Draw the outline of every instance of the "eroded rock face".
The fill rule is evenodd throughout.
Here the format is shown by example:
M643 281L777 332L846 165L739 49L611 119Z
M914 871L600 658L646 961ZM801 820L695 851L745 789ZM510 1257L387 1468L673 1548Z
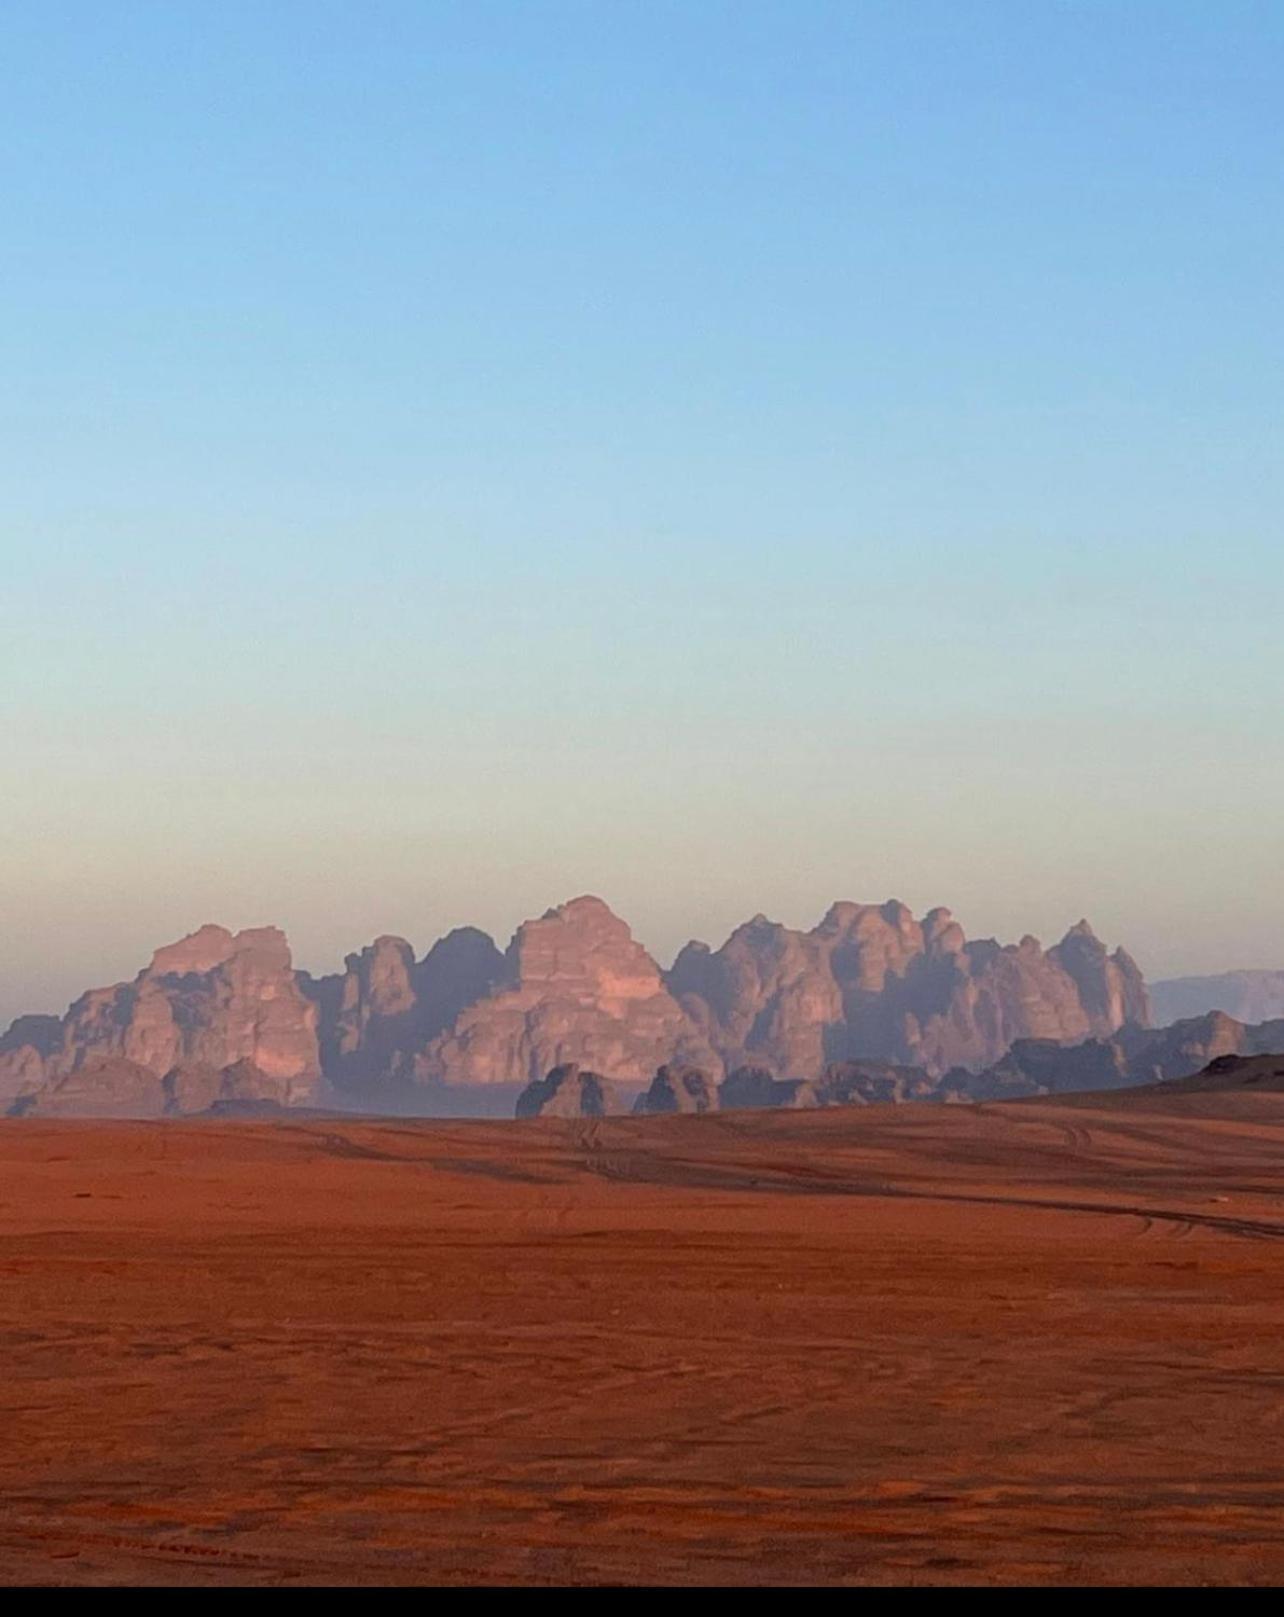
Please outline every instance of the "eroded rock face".
M14 1099L76 1076L77 1083L60 1087L64 1109L74 1094L87 1096L88 1073L106 1082L109 1059L146 1071L158 1080L175 1067L193 1064L222 1069L246 1060L280 1086L293 1102L311 1097L320 1072L315 1006L299 991L285 935L275 928L250 929L234 935L222 927L208 926L175 944L158 950L150 966L131 983L90 991L74 1003L55 1030L42 1024L40 1038L0 1052L0 1093ZM123 1068L115 1072L115 1089L121 1105L131 1105Z
M517 1118L544 1117L581 1118L617 1115L624 1111L623 1101L612 1082L600 1074L582 1069L575 1063L565 1063L552 1070L545 1079L532 1082L516 1101Z
M270 1076L248 1060L241 1060L220 1070L203 1064L195 1063L173 1068L161 1081L164 1115L185 1116L232 1108L245 1103L283 1108L291 1104L290 1082Z
M729 1068L743 1063L766 1066L778 1075L819 1075L831 1061L875 1058L941 1075L956 1064L977 1070L997 1060L1017 1038L1037 1037L1072 1043L1148 1019L1147 993L1139 970L1122 949L1109 954L1082 921L1056 948L1045 952L1031 936L1010 947L988 940L969 943L948 911L937 908L920 921L896 901L879 906L836 903L812 932L800 933L759 917L739 928L717 952L695 942L683 949L667 979L671 991Z
M505 956L503 980L490 995L465 1008L448 1028L416 1055L410 1067L417 1081L426 1083L479 1084L532 1080L568 1061L627 1083L647 1082L659 1066L671 1061L721 1071L721 1063L665 987L659 968L617 916L599 899L584 896L519 927Z
M10 1115L27 1116L152 1119L164 1114L164 1095L161 1082L155 1072L137 1062L119 1056L90 1055L72 1071L44 1076L39 1084L21 1094L10 1104Z
M320 979L302 978L303 987L318 1007L322 1066L327 1078L341 1090L376 1090L411 1076L416 1058L467 1006L486 996L504 976L505 959L487 935L473 928L461 928L440 939L419 963L409 942L389 935L345 959L345 973Z
M667 1065L658 1070L648 1090L638 1097L635 1109L638 1113L648 1115L704 1113L719 1110L719 1085L699 1068L679 1068Z
M344 972L316 979L292 971L285 936L271 927L235 934L211 925L160 951L135 981L86 993L62 1019L22 1018L0 1042L0 1104L103 1056L124 1059L163 1076L175 1068L223 1069L242 1059L289 1086L292 1100L308 1099L321 1071L338 1088L378 1108L380 1094L412 1103L415 1089L532 1082L569 1061L628 1085L647 1085L659 1068L700 1069L714 1083L741 1067L762 1068L774 1078L820 1085L836 1063L882 1063L939 1077L957 1067L983 1072L1021 1038L1077 1043L1147 1021L1148 1005L1141 973L1121 949L1110 954L1082 921L1047 952L1029 936L1016 945L967 940L948 910L935 909L918 921L904 904L835 904L812 931L796 931L759 916L735 930L719 950L689 943L666 975L601 899L583 896L520 926L504 955L484 933L465 927L442 938L420 962L406 940L386 935L346 959ZM846 1080L847 1095L915 1087L912 1079ZM794 1104L816 1103L823 1090L798 1089Z
M47 1076L38 1087L18 1098L10 1108L11 1116L134 1118L146 1119L197 1115L242 1107L284 1109L292 1100L290 1081L271 1076L245 1059L220 1069L201 1063L185 1063L161 1077L138 1062L114 1056L90 1056L71 1072Z

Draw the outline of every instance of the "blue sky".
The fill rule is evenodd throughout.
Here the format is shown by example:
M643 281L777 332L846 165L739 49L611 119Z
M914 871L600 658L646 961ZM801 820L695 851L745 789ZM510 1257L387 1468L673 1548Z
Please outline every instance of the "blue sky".
M0 913L0 1014L57 1006L82 985L130 974L156 944L208 920L285 923L303 963L320 969L381 929L427 944L446 926L474 920L498 931L582 889L601 892L661 956L760 909L809 925L834 896L951 904L970 931L1051 935L1085 911L1155 971L1282 964L1284 409L1284 8L1244 0L741 3L67 3L12 0L0 12L0 624Z

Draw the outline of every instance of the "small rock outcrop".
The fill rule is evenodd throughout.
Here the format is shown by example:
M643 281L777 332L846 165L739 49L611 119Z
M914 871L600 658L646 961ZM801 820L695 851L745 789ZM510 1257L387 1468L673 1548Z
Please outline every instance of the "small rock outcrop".
M638 1097L634 1110L640 1114L649 1115L706 1113L718 1110L720 1103L719 1085L699 1068L681 1068L665 1065L658 1070L648 1090Z
M290 1089L288 1083L267 1074L251 1062L243 1060L220 1069L197 1063L173 1068L161 1081L164 1114L170 1116L186 1116L247 1106L282 1109L290 1104Z
M795 1079L779 1080L767 1069L761 1067L743 1066L729 1074L719 1090L720 1109L784 1107L794 1109L809 1109L817 1104L814 1085L804 1080Z
M1181 1079L1168 1079L1153 1088L1169 1093L1196 1093L1237 1091L1279 1093L1284 1091L1284 1052L1251 1056L1227 1055L1216 1058L1198 1073Z
M582 1069L576 1063L565 1063L551 1070L544 1079L531 1082L516 1101L517 1118L546 1117L572 1118L599 1117L621 1114L625 1108L616 1086L601 1074Z

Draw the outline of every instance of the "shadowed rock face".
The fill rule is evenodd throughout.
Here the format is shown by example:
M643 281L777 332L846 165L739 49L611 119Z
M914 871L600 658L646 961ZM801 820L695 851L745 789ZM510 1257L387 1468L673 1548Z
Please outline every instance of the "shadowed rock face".
M778 1074L819 1074L830 1060L872 1058L921 1067L937 1077L956 1064L978 1069L999 1058L1017 1037L1037 1036L1067 1043L1114 1032L1128 1021L1147 1022L1149 1014L1144 982L1136 965L1121 949L1110 955L1083 921L1055 948L1045 952L1033 937L1004 948L991 940L969 943L946 909L933 910L919 923L904 905L891 901L883 906L836 904L812 932L798 933L760 916L738 929L716 953L696 942L683 949L667 979L670 989L729 1067L744 1063L766 1066Z
M783 1107L794 1109L809 1109L816 1105L815 1086L803 1080L777 1080L768 1069L758 1067L741 1067L729 1074L719 1090L720 1109Z
M1042 1040L1018 1040L1000 1061L978 1074L959 1069L942 1079L938 1092L943 1099L985 1100L1123 1088L1186 1079L1220 1059L1251 1057L1284 1050L1284 1019L1248 1027L1218 1012L1155 1030L1128 1026L1109 1040L1091 1040L1070 1048Z
M360 1090L394 1082L413 1067L415 1057L469 1005L486 996L504 976L504 958L489 937L476 929L460 928L438 941L421 962L416 963L411 945L403 939L386 935L345 960L345 973L313 980L301 974L302 986L318 1007L322 1067L328 1079L340 1089Z
M159 1079L176 1066L195 1063L220 1069L247 1060L282 1087L292 1101L310 1097L320 1073L315 1008L298 988L285 935L273 927L232 933L210 925L180 942L157 951L152 962L132 983L91 991L76 1001L54 1030L41 1021L40 1039L0 1052L0 1096L17 1097L90 1070L77 1086L63 1086L64 1105L96 1075L101 1083L109 1073L101 1064L108 1060L126 1063L112 1082L125 1105L126 1068L137 1067Z
M1284 1092L1284 1054L1241 1056L1227 1054L1214 1059L1201 1072L1185 1078L1167 1080L1155 1087L1166 1091L1179 1092L1222 1092L1230 1090L1254 1090L1260 1092Z
M634 1109L640 1114L649 1115L705 1113L719 1109L719 1085L704 1072L696 1068L681 1069L666 1065L658 1070L649 1089L639 1096Z
M600 1074L583 1070L573 1063L566 1063L552 1070L545 1079L532 1082L516 1101L517 1118L544 1117L577 1118L616 1115L624 1111L623 1103L614 1085Z
M923 1069L869 1061L849 1061L831 1064L813 1087L817 1106L901 1103L935 1098L937 1084Z

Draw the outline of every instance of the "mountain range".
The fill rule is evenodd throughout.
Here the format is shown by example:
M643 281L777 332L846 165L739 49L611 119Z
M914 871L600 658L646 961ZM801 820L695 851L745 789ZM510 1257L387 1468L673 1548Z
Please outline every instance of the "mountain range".
M317 977L294 968L285 934L270 926L235 933L211 924L160 950L133 981L86 992L61 1016L21 1016L0 1040L0 1108L166 1112L241 1105L354 1104L377 1110L491 1086L526 1085L567 1064L636 1089L651 1083L659 1069L698 1071L714 1084L746 1067L774 1079L817 1083L844 1061L875 1061L914 1071L932 1088L992 1071L1024 1040L1057 1048L1133 1040L1152 1023L1150 998L1142 973L1124 949L1108 950L1084 920L1046 951L1032 936L1013 944L968 939L948 910L937 908L918 920L904 904L835 903L811 931L791 929L758 914L716 948L693 940L664 971L602 900L585 895L520 925L505 951L476 928L452 930L419 958L407 940L386 936L347 956L343 972Z

